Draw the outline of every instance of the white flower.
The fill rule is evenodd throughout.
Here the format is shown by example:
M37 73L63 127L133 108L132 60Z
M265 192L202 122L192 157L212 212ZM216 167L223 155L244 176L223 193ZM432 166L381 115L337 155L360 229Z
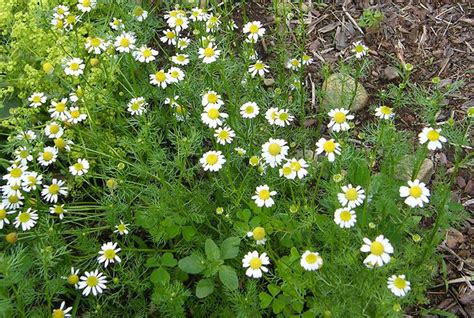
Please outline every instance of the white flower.
M265 118L266 118L270 125L275 125L276 120L278 117L279 109L275 107L272 107L267 110L265 114Z
M177 46L178 49L182 50L186 49L189 45L190 43L190 39L186 37L183 37L178 39Z
M81 176L87 173L89 169L90 166L88 161L85 159L78 158L76 163L75 163L69 167L69 170L72 175L77 176Z
M262 272L268 272L268 268L264 265L269 265L270 263L269 259L266 253L259 254L256 250L247 254L246 254L242 261L244 268L247 268L246 273L248 277L258 278L262 277Z
M151 74L149 75L150 79L150 83L153 85L155 85L162 88L166 88L171 82L170 75L162 69L153 74Z
M8 185L18 184L20 183L24 175L27 171L27 167L21 165L13 164L7 168L7 174L3 175L2 179L7 181Z
M144 10L141 6L136 6L132 12L132 14L137 21L143 21L147 18L148 14L148 11Z
M67 280L68 284L73 285L77 289L79 289L79 269L75 269L74 267L71 267L70 271L70 275L67 277L62 276L61 278Z
M167 22L169 27L176 30L178 33L188 28L189 23L187 17L186 17L182 15L179 15L175 17L171 17Z
M55 205L49 208L50 214L57 215L61 221L64 217L64 213L68 212L66 211L68 210L64 209L64 204L60 205Z
M88 296L92 292L94 296L103 292L104 288L105 290L107 281L103 273L101 273L97 270L94 271L88 272L86 271L83 276L80 277L81 281L79 283L79 289L83 289L83 295Z
M50 185L43 185L43 189L41 193L42 196L45 201L52 203L56 203L58 200L59 195L67 196L68 192L68 188L66 186L62 186L66 183L62 180L58 180L54 178L51 183Z
M368 264L373 267L378 266L382 266L385 264L390 262L390 254L392 254L394 250L388 239L384 238L384 235L379 235L373 242L366 238L363 239L364 243L360 250L361 252L370 253L364 260L364 264Z
M288 152L289 147L285 145L288 143L282 139L276 139L270 138L269 141L262 145L262 156L268 165L269 165L273 168L279 165L285 159Z
M306 54L303 54L302 59L303 65L308 65L312 63L313 61L313 59L311 58L312 57Z
M77 76L82 75L85 67L85 66L82 59L78 58L71 58L65 61L65 67L64 71L66 75Z
M207 47L205 48L199 48L199 58L203 59L203 63L208 64L215 62L220 55L221 51L216 49L216 47L212 44L214 43L209 43Z
M116 260L119 264L121 261L120 257L116 254L122 249L118 248L117 247L117 243L109 242L102 245L101 249L98 254L100 255L97 260L100 264L105 262L104 266L106 267L111 263L115 263Z
M224 120L224 119L228 117L228 114L219 111L220 107L220 105L216 105L210 104L204 108L204 112L201 114L201 118L202 122L209 126L211 128L215 128L222 125Z
M48 111L51 115L50 115L52 119L58 119L64 122L67 118L67 105L68 99L64 98L59 101L53 101L51 102L51 106Z
M83 121L87 119L87 115L83 113L82 114L78 107L70 107L66 114L67 116L67 120L69 123L76 124Z
M4 229L3 228L5 224L10 224L10 222L8 218L7 217L8 214L12 214L16 212L12 210L8 210L8 209L1 201L0 203L0 229Z
M64 150L68 152L71 151L71 145L75 144L73 142L73 141L60 137L55 139L54 140L55 147L60 151L62 151Z
M106 50L108 45L109 44L100 38L96 37L89 37L86 42L85 44L85 48L86 48L88 53L100 54Z
M406 197L404 202L408 205L413 208L418 206L423 207L425 203L429 203L429 199L430 193L429 189L426 187L425 183L421 182L417 179L412 181L408 181L408 186L401 186L399 190L400 196L402 198Z
M28 192L32 190L37 190L38 186L42 184L42 180L43 176L34 171L32 172L26 172L23 177L22 183L22 187L23 191Z
M256 227L251 231L247 232L247 237L251 237L255 240L257 245L261 245L265 244L266 240L265 235L266 237L266 233L264 228L262 227Z
M186 65L190 62L189 61L188 55L184 54L177 54L171 58L172 62L179 65Z
M196 7L191 9L191 13L189 18L193 21L204 21L206 18L207 20L207 15L205 11L205 9L201 9L201 8Z
M35 132L31 130L26 130L28 131L23 131L19 133L16 137L17 140L32 141L36 139L37 137L36 133Z
M168 75L171 83L176 83L183 80L185 76L185 74L180 68L176 67L171 67L168 71Z
M215 172L220 170L226 161L221 151L209 151L205 153L204 153L202 157L200 158L200 162L203 167L205 171L213 171Z
M161 42L171 45L176 45L177 41L177 34L173 31L169 29L163 31L164 36L163 36L160 38Z
M29 230L35 226L37 222L38 216L37 211L30 208L29 207L26 211L20 212L18 214L16 218L15 217L14 225L17 229L21 226L22 230L25 231Z
M132 53L135 59L136 60L143 63L148 63L154 61L156 56L158 55L158 51L155 50L151 48L144 46L143 46L138 49Z
M40 92L34 92L28 99L29 102L30 100L30 106L34 108L36 108L40 106L46 102L47 98L44 93Z
M240 108L240 113L243 118L249 118L247 119L255 118L259 113L259 109L258 105L254 102L245 102Z
M130 224L126 224L121 221L120 222L118 225L115 225L116 230L114 230L114 233L118 233L120 235L125 235L129 233L129 231L127 227Z
M23 207L23 201L22 201L24 198L22 194L10 194L8 195L3 197L3 199L1 203L5 208L14 210L20 208L22 205Z
M317 148L315 153L320 154L324 152L328 158L328 162L333 162L335 159L335 154L339 155L341 153L340 150L340 144L336 142L332 139L326 140L325 138L321 138L316 144Z
M61 125L55 122L50 122L45 128L45 135L49 138L58 138L62 136L64 132L64 130L61 126Z
M22 147L17 148L14 153L15 153L15 160L18 161L23 165L27 165L27 163L32 161L33 159L33 157L30 152L25 146L20 146Z
M329 121L328 128L329 128L333 131L337 132L342 131L346 131L350 129L349 122L348 124L347 120L351 120L355 117L352 115L348 115L349 111L343 108L339 108L341 109L335 109L331 110L328 114L331 118L330 123Z
M208 91L203 95L202 96L202 105L205 106L209 106L207 105L214 106L220 106L225 104L221 98L221 95L219 95L214 91Z
M69 14L69 7L68 7L64 5L57 5L53 10L55 18L56 17L63 18Z
M249 39L253 42L257 41L259 37L261 37L265 34L265 30L262 26L261 22L257 21L252 21L254 22L249 22L244 25L243 28L243 33L248 35L248 39Z
M435 129L430 127L426 127L418 134L420 144L424 144L428 141L427 149L432 150L441 149L442 147L442 143L444 143L448 140L446 138L440 135L441 129Z
M72 14L68 14L65 18L63 22L64 22L64 27L67 31L71 31L78 22L80 22L80 19L76 16Z
M257 75L257 74L262 77L266 74L264 73L268 73L268 66L263 63L262 61L258 60L255 62L256 63L249 66L249 72L253 78L254 77Z
M236 151L239 156L244 156L246 154L246 150L245 149L240 147L236 147L234 150Z
M287 161L279 170L279 175L282 176L283 176L288 179L295 179L296 177L296 173L291 167L290 163L288 162Z
M288 109L280 109L282 110L278 110L274 115L275 116L274 123L274 124L281 127L284 127L288 125L294 120L294 116L290 114Z
M128 106L127 111L131 113L133 115L142 115L145 111L146 113L146 108L145 108L148 104L143 97L138 97L130 100L127 106Z
M384 105L375 109L376 112L375 115L376 116L382 119L388 119L392 118L395 114L393 112L392 108Z
M52 315L53 318L57 318L59 317L63 318L67 318L71 317L71 314L68 313L72 310L72 307L69 307L65 308L65 301L62 301L62 302L59 308L53 310ZM87 0L82 0L82 2L85 2Z
M341 205L350 209L354 208L362 204L366 196L365 197L365 192L360 186L356 186L355 188L350 184L346 185L341 188L343 192L338 194L338 199Z
M57 157L58 151L55 147L45 147L42 152L41 151L38 155L38 159L37 159L40 165L44 166L48 166L56 161Z
M109 24L110 27L114 30L118 30L124 28L124 25L121 19L118 19L114 17L110 23Z
M21 189L20 182L18 181L14 183L13 182L9 183L5 184L7 185L0 186L3 196L3 197L16 196L18 197L22 195L21 193Z
M277 192L275 191L270 191L270 188L266 185L261 185L256 188L256 190L255 195L251 198L256 201L255 202L258 207L270 207L274 205L274 201L272 197L273 196L277 194Z
M217 140L218 143L223 145L228 144L230 144L235 136L235 132L230 128L226 126L222 127L220 127L215 130L215 132L214 136Z
M410 289L411 291L410 283L411 282L407 281L405 275L392 275L392 276L388 278L387 284L387 288L395 295L399 297L403 297L407 294Z
M356 41L358 42L353 43L353 47L352 52L355 53L356 58L360 59L361 58L367 54L369 50L367 46L366 46L360 41Z
M116 37L115 40L114 45L117 51L123 53L130 53L135 47L136 38L133 32L123 32L123 33Z
M297 160L296 158L292 158L294 159L289 160L290 168L291 166L292 171L294 171L298 177L300 179L304 178L308 173L309 172L305 169L308 168L308 165L304 159L301 159Z
M354 211L348 208L340 208L335 211L334 218L335 223L341 227L342 228L349 228L354 226L356 222L356 215Z
M221 23L219 17L212 14L209 14L207 17L206 28L206 32L208 32L208 33L216 31Z
M96 7L96 0L78 0L77 8L81 11L84 12L90 12L92 9Z
M322 267L323 263L323 260L321 256L316 252L312 252L308 250L303 253L301 257L300 264L305 270L309 271L313 271L317 270Z
M293 58L289 60L286 65L286 68L293 70L297 70L301 67L301 63L299 59L295 58Z

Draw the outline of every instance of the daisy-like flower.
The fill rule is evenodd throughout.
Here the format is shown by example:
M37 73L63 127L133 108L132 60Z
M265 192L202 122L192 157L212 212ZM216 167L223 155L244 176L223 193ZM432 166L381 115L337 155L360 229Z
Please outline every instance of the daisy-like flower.
M335 211L334 218L335 223L341 227L342 228L349 228L354 226L356 222L356 215L354 211L348 208L340 208Z
M59 101L53 101L51 102L51 106L48 111L51 115L50 115L52 119L57 119L63 121L67 120L67 104L68 100L67 98L63 98Z
M273 168L281 164L281 163L286 157L289 148L286 141L282 139L276 139L270 138L269 141L262 145L262 156L267 164L268 164Z
M169 78L172 83L176 83L183 80L185 76L185 74L180 68L176 67L171 67L168 71Z
M61 126L61 125L55 122L51 122L45 126L45 135L49 138L57 138L61 137L64 133L64 129Z
M387 106L383 105L375 109L375 116L386 120L392 118L395 114L393 113L393 109Z
M366 196L365 197L365 192L360 186L356 186L355 188L350 184L346 185L341 188L343 192L338 194L338 199L341 205L350 209L354 208L362 204Z
M8 218L7 217L8 214L12 214L16 212L12 210L8 210L8 209L4 204L0 202L0 229L4 229L3 228L5 224L10 224L10 222Z
M203 95L202 96L202 105L205 106L209 106L207 105L214 106L220 106L225 104L221 98L221 95L219 95L214 91L208 91Z
M279 175L282 176L283 176L288 179L295 179L296 175L296 173L291 167L290 163L288 162L282 166L279 170Z
M249 22L244 25L243 28L243 33L248 35L247 36L248 38L251 42L255 42L261 37L265 34L265 30L262 25L260 21L252 21L254 22Z
M133 57L134 55L135 60L144 63L148 63L154 61L156 56L158 55L158 51L155 50L151 48L144 46L140 47L140 48L133 52Z
M254 102L245 102L240 108L240 113L243 118L249 118L247 119L255 118L259 113L259 109L258 105Z
M328 162L333 162L335 159L335 154L339 155L340 153L340 144L336 142L332 139L326 140L325 138L321 138L316 144L317 148L315 153L320 154L324 152L328 158Z
M117 247L117 243L109 242L104 244L103 244L100 251L98 252L100 256L99 256L97 260L98 260L99 264L104 263L105 268L106 267L111 263L115 263L116 260L119 264L121 261L120 257L116 254L122 249L118 248Z
M67 278L65 277L61 277L67 279L68 284L73 285L77 290L79 287L79 269L74 269L76 268L72 267L71 266L70 273Z
M292 171L294 171L298 177L300 179L304 178L308 173L307 169L305 168L308 168L308 165L304 159L301 159L297 160L296 158L292 158L294 159L289 160L290 168L291 166Z
M399 190L400 197L406 198L404 202L408 205L413 208L418 206L423 207L425 203L429 203L429 199L430 193L429 189L426 187L425 183L421 182L417 179L413 181L408 181L408 186L401 186Z
M69 7L68 7L64 5L57 5L53 10L55 18L56 17L63 18L69 14Z
M392 276L388 278L387 284L387 288L390 289L391 292L398 297L404 297L408 292L411 289L409 280L407 282L405 275L392 275Z
M2 179L7 181L8 185L18 184L20 183L24 175L27 171L27 167L15 164L13 164L7 168L7 174L3 175Z
M392 254L394 250L388 239L384 238L383 234L376 237L375 241L371 241L367 238L363 238L364 243L360 250L361 252L370 253L364 260L364 264L368 264L374 267L377 266L382 266L390 262L390 254Z
M36 108L40 106L46 102L47 98L44 93L40 92L34 92L28 99L29 103L30 101L30 106L34 108Z
M66 211L68 210L64 209L64 204L60 205L55 205L49 208L50 214L57 215L61 221L64 217L64 213L68 212Z
M53 310L52 315L53 318L59 318L59 317L63 318L67 318L71 317L71 314L68 313L72 310L72 307L69 307L65 308L65 301L62 301L62 302L59 308ZM82 0L82 2L85 2L87 0Z
M228 144L230 144L235 136L235 132L230 128L226 126L222 127L220 127L215 130L214 136L217 140L218 143L223 145Z
M261 61L262 60L257 60L255 63L249 66L249 72L253 78L254 77L257 75L257 74L262 77L266 74L264 73L268 73L268 66Z
M69 170L72 175L77 176L81 176L87 173L88 171L90 166L88 160L84 159L78 158L76 163L75 163L69 167Z
M289 59L286 65L286 68L293 70L299 70L297 69L301 68L301 63L299 59L295 58L291 58L290 61Z
M182 15L178 15L178 16L170 18L167 22L169 27L176 30L178 33L182 31L187 29L189 24L188 19L186 16Z
M268 272L268 268L265 266L270 264L270 261L266 253L259 254L256 250L247 254L246 254L242 261L244 268L247 268L246 273L248 277L258 278L262 277L262 272Z
M149 75L151 84L162 88L166 88L172 81L171 81L169 73L166 72L162 69L153 74L151 74Z
M96 0L78 0L77 8L82 12L89 12L94 8L96 7Z
M201 8L196 7L191 9L190 17L189 18L193 21L204 21L207 17L207 15L205 9L201 9Z
M246 154L246 150L245 149L240 147L236 147L235 150L239 156L244 156Z
M81 112L78 106L74 107L71 107L67 112L67 120L69 123L76 124L83 121L87 119L87 115Z
M239 29L238 28L238 27L234 20L232 19L231 18L228 22L227 26L227 30L231 31Z
M301 257L300 264L305 270L309 271L313 271L317 270L322 267L323 263L323 260L321 256L316 252L312 252L308 250L303 253Z
M20 182L15 182L17 183L11 183L1 186L0 187L1 190L4 197L13 196L21 196L21 189Z
M146 108L145 108L148 104L143 97L138 97L130 100L127 106L127 111L131 113L133 115L142 115L145 111L146 113Z
M84 70L85 66L82 59L78 58L71 58L67 60L66 59L64 71L66 75L74 76L78 76L82 74Z
M270 191L270 189L268 185L261 185L256 188L256 190L255 195L251 198L256 201L255 202L258 207L269 207L273 206L275 202L274 201L272 197L273 196L277 194L277 192L275 191Z
M130 53L135 47L136 38L133 32L123 32L123 33L116 37L115 40L114 45L117 51L123 53Z
M121 222L117 225L115 225L116 230L114 230L114 233L118 233L120 235L126 235L130 232L129 231L127 227L128 226L130 225L128 224L123 223L123 221L119 221Z
M124 27L124 25L121 19L118 19L114 17L110 23L109 22L109 26L114 30L117 30L125 28Z
M224 120L224 119L228 117L228 114L224 113L219 110L221 106L219 105L209 104L204 108L204 112L201 115L201 121L207 125L211 128L215 128L222 125Z
M144 21L147 17L148 15L148 11L144 10L141 6L137 6L133 9L132 13L133 17L138 21Z
M38 159L37 159L40 165L44 166L48 166L56 161L57 157L58 151L55 147L45 147L42 152L41 151L38 155Z
M215 172L220 170L226 161L221 151L209 151L205 153L204 153L202 157L200 158L200 162L203 167L205 171L213 171Z
M37 137L36 133L35 132L31 130L26 130L28 131L23 131L19 133L16 137L17 140L32 141L36 139Z
M432 150L441 149L442 147L442 143L444 143L448 140L440 134L441 130L442 129L435 129L430 127L426 127L418 134L420 144L424 144L428 142L427 149Z
M94 271L88 272L86 271L83 276L80 277L79 289L83 289L83 295L88 296L91 292L95 296L103 292L104 288L105 290L107 281L103 273L101 273L97 270Z
M4 197L1 203L5 208L15 210L23 206L23 200L24 198L22 194L11 194L4 196Z
M302 59L303 65L309 65L313 62L313 58L310 56L306 54L303 54Z
M340 109L335 109L331 110L328 114L329 115L331 119L328 125L328 129L329 128L333 131L337 132L342 131L346 131L350 129L349 125L348 120L351 120L355 117L352 115L348 115L350 111L343 108L338 108Z
M221 23L219 17L213 14L209 14L207 17L206 28L206 32L208 32L208 33L216 31L219 27Z
M274 124L281 127L284 127L288 125L294 120L294 116L290 114L288 109L281 109L280 111L279 109L275 115Z
M203 59L203 63L208 64L215 62L220 55L221 51L216 48L213 44L214 43L209 43L207 47L205 48L199 48L199 58Z
M262 227L256 227L251 231L247 232L247 237L251 237L255 240L257 245L261 245L265 244L266 240L266 233L264 228Z
M354 43L353 44L352 52L355 53L356 58L359 59L366 55L367 55L368 51L369 51L368 47L364 45L361 41L358 41Z
M27 231L34 227L36 225L38 217L37 211L30 208L29 207L26 211L20 212L18 214L14 222L14 226L17 228L21 227L23 231Z
M54 16L51 20L50 24L52 25L52 29L55 29L60 31L64 29L65 28L64 23L64 22L63 18L58 16Z
M23 165L26 165L33 160L33 157L30 152L25 146L20 146L22 147L17 148L14 153L15 155L15 160L20 162L22 166Z
M190 62L189 61L188 55L184 54L177 54L171 58L172 62L178 65L186 65Z
M164 35L160 38L160 41L166 44L172 45L176 45L177 43L177 34L173 31L169 29L165 30L163 32Z
M279 109L275 107L272 107L267 110L265 114L265 118L266 118L270 125L275 125L275 122L278 117Z
M23 191L28 192L32 190L37 190L38 186L42 184L42 180L43 176L42 175L37 173L38 172L31 171L33 172L26 172L23 177L22 183L22 187Z
M89 37L85 43L85 47L88 53L99 54L103 53L107 48L107 42L98 37Z
M51 183L50 185L43 185L43 189L41 193L42 196L45 201L52 203L57 203L59 195L67 196L68 192L68 187L64 186L65 182L62 180L58 180L54 178Z
M64 150L68 152L71 150L71 145L75 144L73 142L73 141L60 137L55 139L54 140L55 147L60 151L62 151Z
M65 17L64 22L64 29L67 31L71 31L78 22L80 22L80 20L77 15L69 14Z
M167 22L171 19L179 16L183 16L187 13L185 11L177 7L173 10L169 11L166 13L165 13L164 17Z
M188 47L190 43L190 39L186 37L181 37L183 38L179 38L177 42L177 47L179 50L183 50L187 48Z

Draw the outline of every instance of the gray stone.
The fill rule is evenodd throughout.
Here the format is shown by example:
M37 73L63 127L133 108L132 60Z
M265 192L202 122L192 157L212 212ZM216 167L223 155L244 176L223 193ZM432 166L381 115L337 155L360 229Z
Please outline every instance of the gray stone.
M406 156L400 163L398 167L398 172L395 176L396 179L406 181L413 179L411 177L414 167L415 158L412 156ZM431 178L434 173L434 164L432 160L426 158L423 162L416 178L425 183L428 183L431 179Z
M322 107L327 110L337 108L342 108L349 109L353 111L358 111L362 109L367 105L368 99L368 95L366 90L360 82L357 85L357 90L354 78L349 75L339 73L335 73L330 76L323 84L322 90L323 88L324 97L322 103Z

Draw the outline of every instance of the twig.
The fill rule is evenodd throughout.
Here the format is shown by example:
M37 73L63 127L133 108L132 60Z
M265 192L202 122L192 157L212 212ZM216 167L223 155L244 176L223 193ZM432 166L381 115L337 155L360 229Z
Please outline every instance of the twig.
M364 34L364 32L363 31L355 20L348 12L345 7L345 2L342 6L343 11L347 17L358 30L363 36Z

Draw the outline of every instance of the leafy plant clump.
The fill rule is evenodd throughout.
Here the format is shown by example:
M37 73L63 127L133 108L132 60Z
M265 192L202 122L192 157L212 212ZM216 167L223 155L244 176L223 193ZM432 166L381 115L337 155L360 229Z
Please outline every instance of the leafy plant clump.
M359 25L364 28L379 28L384 21L385 20L385 16L383 12L379 10L365 9L367 10L364 10L358 21Z
M316 63L305 51L305 25L289 30L285 21L290 15L275 2L269 10L277 17L275 26L248 19L245 3L210 3L202 8L193 1L144 2L142 7L125 1L4 1L0 4L2 99L1 143L0 264L0 316L17 317L123 317L229 317L402 316L406 306L426 304L425 292L441 264L436 248L444 229L464 219L463 206L451 200L450 190L459 169L473 162L465 150L473 117L451 118L442 124L435 121L447 97L463 83L439 86L439 79L424 87L410 81L414 66L400 65L400 83L390 85L375 98L373 104L359 112L353 110L358 88L368 77L371 61L364 43L356 42L350 55L336 67ZM309 66L326 80L334 73L356 86L338 99L328 97L327 89L308 89L306 78ZM454 165L450 171L438 166L431 179L421 174L426 160L441 148L454 151ZM423 124L414 132L400 127L396 114L412 108ZM304 21L302 11L290 14Z

